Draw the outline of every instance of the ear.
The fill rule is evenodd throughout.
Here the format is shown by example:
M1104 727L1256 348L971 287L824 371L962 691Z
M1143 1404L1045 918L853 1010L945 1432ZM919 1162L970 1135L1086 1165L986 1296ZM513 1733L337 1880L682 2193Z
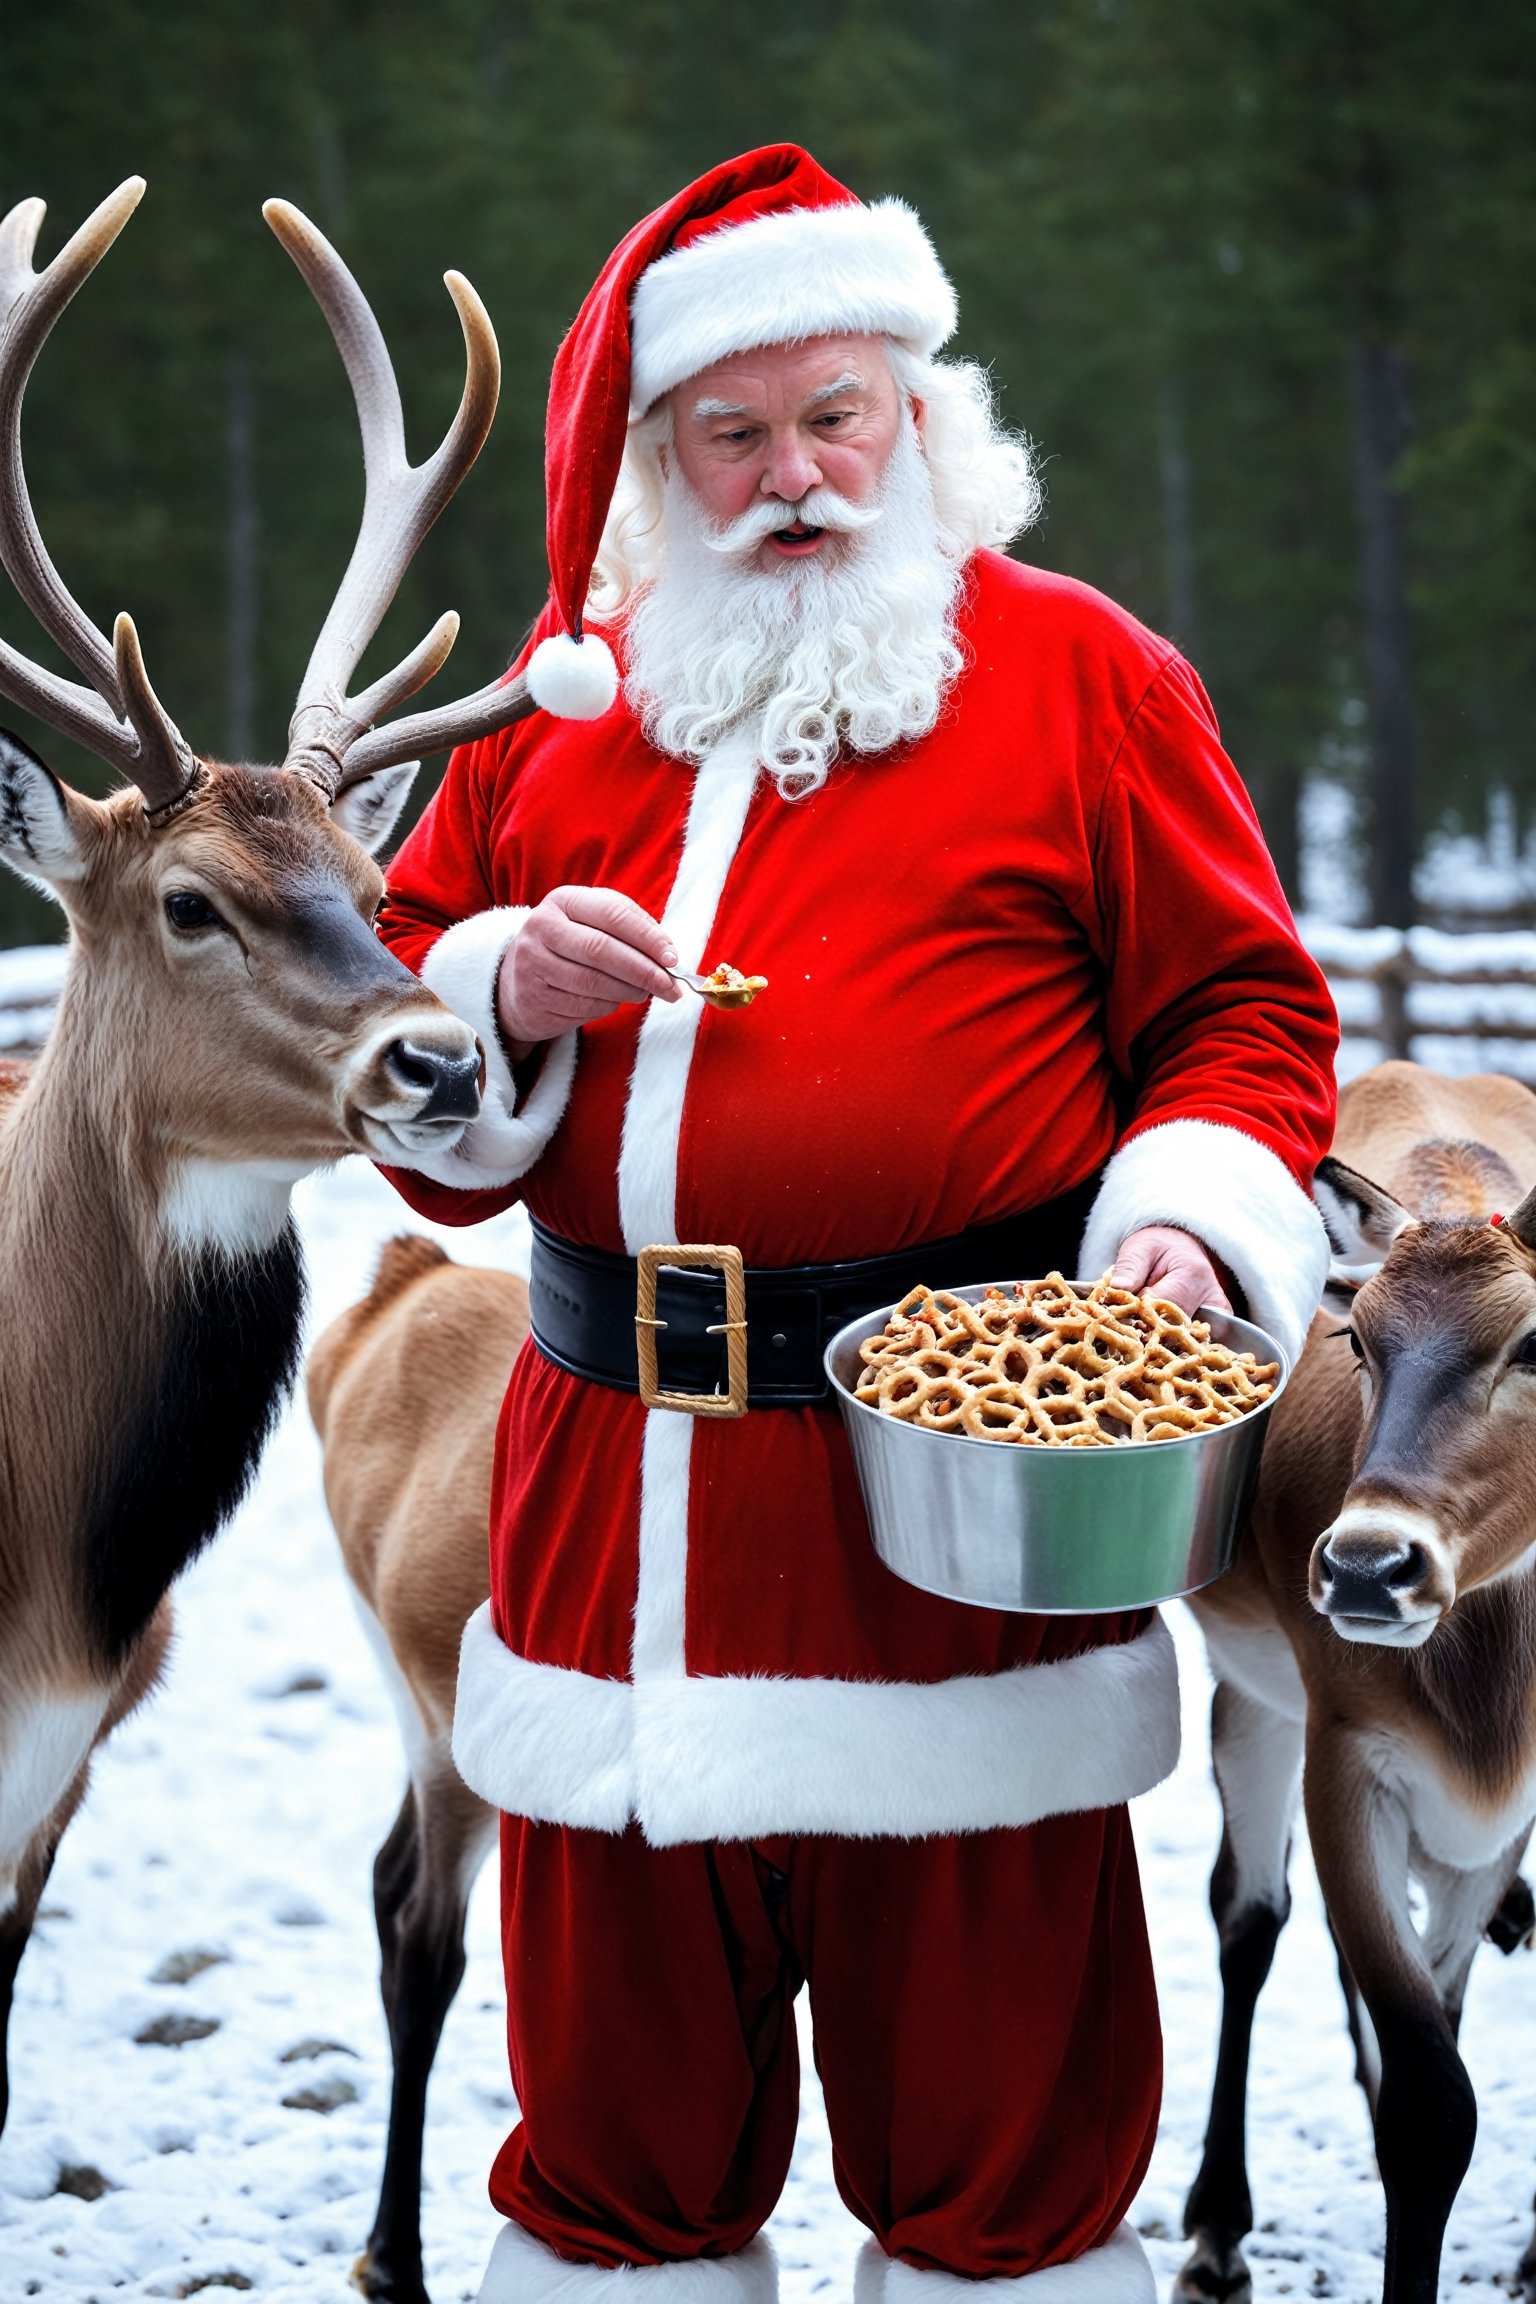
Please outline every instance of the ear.
M332 821L373 855L385 844L397 821L421 763L409 762L379 769L348 786L331 806Z
M17 735L0 728L0 857L27 881L54 896L60 887L84 877L88 859L81 835L83 805Z
M1417 1219L1383 1189L1330 1155L1320 1163L1313 1183L1313 1198L1321 1214L1333 1253L1335 1278L1358 1282L1380 1266L1395 1239Z

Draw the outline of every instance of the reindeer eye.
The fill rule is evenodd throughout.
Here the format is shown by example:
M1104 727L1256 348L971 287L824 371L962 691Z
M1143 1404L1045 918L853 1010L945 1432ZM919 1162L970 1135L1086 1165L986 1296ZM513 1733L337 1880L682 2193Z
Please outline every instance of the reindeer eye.
M1522 1338L1512 1354L1512 1364L1536 1367L1536 1330Z
M172 927L183 934L224 926L219 914L198 894L189 890L174 890L165 898L165 910Z
M1351 1327L1346 1327L1342 1332L1348 1339L1351 1351L1357 1361L1364 1361L1364 1349L1358 1333Z

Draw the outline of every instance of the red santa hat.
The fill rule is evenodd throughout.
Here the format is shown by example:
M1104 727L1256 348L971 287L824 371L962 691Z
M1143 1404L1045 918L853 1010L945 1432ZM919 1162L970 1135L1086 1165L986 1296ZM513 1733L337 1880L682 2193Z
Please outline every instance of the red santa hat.
M763 345L833 334L881 334L925 357L945 343L957 322L955 293L916 214L899 199L864 204L796 145L763 147L712 169L634 227L605 264L555 358L546 429L547 537L554 609L563 630L539 643L526 668L535 702L561 717L596 718L612 703L618 681L611 654L599 638L582 635L582 612L623 454L627 426L675 385L732 355Z

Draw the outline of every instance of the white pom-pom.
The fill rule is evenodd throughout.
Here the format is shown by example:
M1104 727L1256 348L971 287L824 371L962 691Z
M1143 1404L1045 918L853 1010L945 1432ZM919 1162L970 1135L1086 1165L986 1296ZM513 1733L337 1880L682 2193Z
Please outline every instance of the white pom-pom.
M526 669L527 686L536 704L556 717L585 720L598 718L610 708L617 694L618 672L612 653L602 638L587 634L579 643L565 632L544 639L534 651Z

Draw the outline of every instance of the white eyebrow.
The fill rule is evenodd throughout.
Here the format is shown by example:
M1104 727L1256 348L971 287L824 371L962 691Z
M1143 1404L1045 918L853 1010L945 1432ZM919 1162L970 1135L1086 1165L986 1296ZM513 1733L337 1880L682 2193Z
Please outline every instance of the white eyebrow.
M866 388L865 379L856 372L849 371L834 381L816 389L807 395L807 405L817 405L852 392L861 391Z
M850 393L866 389L865 379L855 371L848 371L837 379L813 390L806 397L805 406L817 406ZM752 412L742 404L730 403L711 396L703 396L694 405L694 416L706 420L720 418L749 418Z

